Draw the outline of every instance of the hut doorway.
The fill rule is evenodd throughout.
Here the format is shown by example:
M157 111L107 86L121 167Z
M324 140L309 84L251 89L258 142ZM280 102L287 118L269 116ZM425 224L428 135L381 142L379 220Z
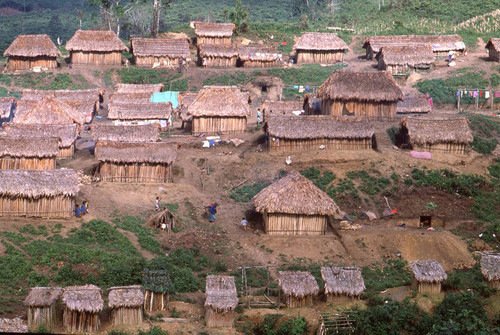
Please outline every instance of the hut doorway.
M432 216L420 216L420 226L424 228L428 228L432 226Z

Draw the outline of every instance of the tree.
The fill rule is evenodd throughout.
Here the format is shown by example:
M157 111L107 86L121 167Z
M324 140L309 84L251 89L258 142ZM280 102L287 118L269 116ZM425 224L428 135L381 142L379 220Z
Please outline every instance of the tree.
M109 30L114 30L119 37L120 34L121 20L133 9L136 4L136 1L118 0L88 0L90 5L98 7L100 12L103 23L107 26Z
M166 9L166 8L170 6L172 0L153 0L153 20L152 25L151 34L153 38L156 38L159 30L160 22L160 15L161 11Z
M248 21L248 13L247 9L243 7L243 4L241 0L235 0L235 5L233 8L229 9L226 8L223 13L223 17L230 20L231 22L235 24L237 33L248 31L249 26Z

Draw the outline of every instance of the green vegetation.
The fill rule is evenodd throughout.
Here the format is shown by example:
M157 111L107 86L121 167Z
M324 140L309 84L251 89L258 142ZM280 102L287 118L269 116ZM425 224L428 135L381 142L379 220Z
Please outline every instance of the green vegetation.
M54 74L53 72L43 72L41 73L23 73L18 75L6 74L0 74L0 83L6 86L7 88L13 85L27 89L54 90L70 90L85 89L91 87L87 81L83 76L75 74L61 73Z
M235 201L236 202L248 202L258 193L263 189L268 186L270 185L270 182L259 181L251 185L244 185L235 189L230 193L229 197Z
M486 298L492 295L495 291L494 289L490 288L483 278L480 267L478 262L473 268L469 269L457 269L452 272L448 273L448 278L443 284L443 289L447 291L453 291L457 292L464 291L468 289L471 289L478 293L483 297Z
M180 79L183 75L173 70L166 70L144 69L131 67L122 69L121 68L120 75L122 83L131 84L155 84L164 83L165 90L180 91L188 91L188 83L187 79Z
M261 322L255 324L248 320L241 330L246 334L265 335L304 335L309 333L309 325L305 318L299 316L295 318L285 317L280 314L266 314Z
M255 79L255 76L248 76L245 72L237 71L230 71L232 72L220 75L213 75L203 81L203 85L223 85L227 86L234 85L242 85L252 81Z
M478 152L484 154L488 154L495 150L498 143L497 139L500 134L500 124L495 118L487 116L474 114L476 115L470 115L468 118L470 122L470 127L474 134L474 139L472 143L473 149Z
M385 260L385 264L381 267L375 264L372 266L362 268L363 280L364 278L366 289L362 297L368 299L372 299L382 291L388 288L409 285L411 282L412 277L407 267L406 261L399 259L391 259Z
M136 234L138 238L139 243L142 248L156 254L162 255L164 252L161 250L159 241L154 237L154 231L149 228L144 226L143 220L137 217L133 216L125 216L121 217L115 217L112 221L116 226L118 228L132 232Z

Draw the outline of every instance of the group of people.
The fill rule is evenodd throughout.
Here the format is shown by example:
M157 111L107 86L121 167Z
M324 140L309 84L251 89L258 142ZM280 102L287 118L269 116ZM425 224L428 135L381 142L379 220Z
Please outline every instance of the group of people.
M88 207L89 209L88 201L83 201L81 207L77 204L75 207L75 217L80 217L84 216L84 215L89 213Z

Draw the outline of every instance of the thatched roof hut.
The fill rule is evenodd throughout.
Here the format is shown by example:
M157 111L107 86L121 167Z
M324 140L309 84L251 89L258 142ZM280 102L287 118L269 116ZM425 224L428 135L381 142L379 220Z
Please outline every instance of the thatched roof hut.
M58 100L69 102L78 102L83 101L88 103L89 102L99 103L102 99L104 95L105 90L101 88L97 88L93 89L73 90L42 90L26 89L22 91L21 99L28 101L36 101L41 100L47 96L51 96Z
M415 261L410 263L410 267L412 271L413 275L413 287L415 290L418 286L418 291L421 293L439 293L441 290L441 283L447 279L447 275L440 263L436 260L430 259L432 260Z
M116 125L127 125L136 124L141 121L151 123L160 123L161 120L168 120L172 112L172 103L129 103L125 102L111 101L108 105L108 119L113 120ZM165 126L161 128L166 128L166 124Z
M162 66L173 67L178 65L179 60L188 61L190 57L189 43L186 39L146 38L131 38L130 42L135 64L139 66L152 66L159 63Z
M23 124L64 125L73 124L82 125L86 122L87 116L82 111L75 108L66 102L55 98L51 96L46 96L40 101L27 101L21 100L17 102L17 106L15 116L13 120L13 124Z
M426 96L424 95L405 95L403 101L398 101L397 106L397 114L418 114L429 113L432 111L432 107L430 105Z
M342 61L345 53L349 49L346 43L334 33L304 33L295 44L293 48L296 52L297 64L306 63L332 63Z
M383 46L377 54L376 59L379 65L379 69L387 71L392 74L406 73L420 69L430 69L435 60L435 59L431 44L419 44L417 45L413 45Z
M207 327L232 327L234 323L234 317L233 312L238 303L237 291L234 277L230 276L224 276L208 275L206 278L206 286L205 293L206 297L205 306L206 312L205 319Z
M500 254L490 253L492 254L483 254L481 257L481 272L483 276L490 286L494 288L500 288Z
M147 225L157 228L161 228L165 230L170 234L173 228L175 228L177 223L177 219L173 213L169 209L165 207L165 208L154 213L150 216L147 222ZM165 225L165 227L162 226Z
M315 278L308 271L279 271L278 276L278 283L286 297L287 303L287 307L301 307L303 306L312 305L313 296L319 294L319 286Z
M237 65L238 52L237 48L230 45L222 44L203 44L198 47L198 64L209 67L233 67Z
M20 137L0 136L0 169L40 170L50 170L56 168L56 157L59 152L58 139L53 137Z
M161 83L157 84L129 84L117 83L114 88L114 93L148 93L152 94L157 92L161 92L165 86Z
M269 47L265 47L260 45L252 45L250 46L243 46L239 48L238 53L238 58L239 66L246 67L275 67L280 66L283 58L283 55L276 50Z
M122 126L118 126L98 124L92 124L92 137L95 142L155 142L159 140L159 129L156 124L136 125Z
M325 283L325 294L327 295L327 299L337 296L358 297L363 293L366 287L365 286L360 267L345 267L325 266L321 268L322 279Z
M293 113L291 112L303 112L303 100L290 100L280 101L264 100L262 103L262 110L265 119L271 115L288 115Z
M500 38L490 38L490 39L484 48L488 49L489 58L490 60L499 62L500 60Z
M62 298L64 305L63 324L67 332L96 332L99 328L99 312L102 311L104 302L101 295L101 289L93 285L86 285L84 286L71 286L64 288Z
M62 288L56 287L33 287L25 300L25 304L27 307L27 320L29 328L36 328L43 326L50 329L54 324L57 317L57 313L56 306L62 292Z
M10 71L21 70L27 70L35 67L48 68L53 68L57 67L56 57L62 56L60 52L52 41L49 36L45 34L40 35L19 35L4 52L4 57L9 57L8 62L8 66Z
M233 23L216 23L198 22L194 22L195 34L197 37L197 45L208 44L231 44L231 39L235 26Z
M123 103L121 104L128 103L134 104L147 103L151 103L151 101L153 93L149 92L129 93L117 92L113 92L115 93L110 94L110 99L109 101L113 103Z
M142 286L146 289L145 298L145 302L144 309L148 311L163 310L167 309L168 305L168 293L171 283L167 270L155 270L145 269L142 274Z
M4 98L0 98L0 126L6 122L10 122L12 120L14 108L16 104L16 99L13 97L2 97Z
M121 64L121 51L128 51L128 49L124 43L119 39L115 32L111 31L91 31L77 30L71 39L66 44L66 48L70 53L71 64L113 65L117 65Z
M109 299L108 305L111 309L111 317L113 325L128 325L141 324L143 321L143 312L142 310L144 302L144 294L141 286L133 285L134 286L113 287L109 288L108 300Z

